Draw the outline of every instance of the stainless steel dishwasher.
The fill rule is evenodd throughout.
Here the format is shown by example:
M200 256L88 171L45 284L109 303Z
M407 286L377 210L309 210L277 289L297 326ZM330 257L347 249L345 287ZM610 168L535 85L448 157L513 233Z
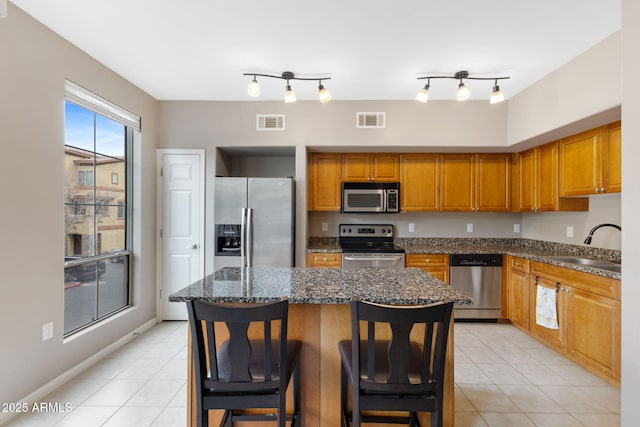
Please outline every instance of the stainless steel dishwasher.
M455 318L464 319L498 319L500 315L502 299L502 255L496 254L455 254L450 256L450 283L453 288L473 298L473 305L455 306Z

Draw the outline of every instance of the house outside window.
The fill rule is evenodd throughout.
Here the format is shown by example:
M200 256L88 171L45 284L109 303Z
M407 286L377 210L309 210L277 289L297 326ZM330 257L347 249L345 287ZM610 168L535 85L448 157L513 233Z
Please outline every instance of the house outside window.
M131 252L131 220L127 213L131 211L131 187L133 134L138 128L120 120L118 114L103 113L104 105L111 105L108 100L101 99L93 104L98 96L67 81L67 100L65 104L65 143L64 160L66 175L64 194L65 215L64 276L65 299L64 334L67 336L129 307L131 302L130 258Z

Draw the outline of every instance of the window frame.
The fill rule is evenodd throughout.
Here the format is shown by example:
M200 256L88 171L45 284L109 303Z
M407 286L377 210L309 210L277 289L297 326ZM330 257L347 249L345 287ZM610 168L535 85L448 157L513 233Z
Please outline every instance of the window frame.
M140 118L91 92L76 85L68 80L65 85L66 90L65 105L68 102L123 125L125 149L124 158L124 177L117 176L117 180L124 179L125 198L118 198L115 202L103 203L95 199L93 200L94 242L94 248L93 255L70 261L65 261L64 266L65 274L67 269L92 263L99 267L101 262L123 262L123 278L126 282L126 301L124 305L110 312L101 314L99 288L99 273L96 277L97 290L95 296L95 317L92 321L63 333L63 338L67 338L91 326L104 321L116 314L131 307L133 303L133 270L132 266L133 246L133 180L135 131L140 131ZM112 206L116 211L115 219L124 219L125 226L124 235L124 248L100 254L97 240L102 238L95 222L100 216L100 209L111 210ZM94 192L97 184L96 180L95 157L92 171ZM64 199L65 208L69 205L69 200ZM95 138L93 156L97 155L95 144ZM86 212L87 205L78 205L83 207ZM109 182L113 183L113 173ZM119 215L123 209L125 216ZM65 151L68 146L65 139ZM94 130L96 125L94 114ZM80 179L78 174L78 183L80 186ZM65 130L67 124L65 116ZM120 120L123 116L127 120Z

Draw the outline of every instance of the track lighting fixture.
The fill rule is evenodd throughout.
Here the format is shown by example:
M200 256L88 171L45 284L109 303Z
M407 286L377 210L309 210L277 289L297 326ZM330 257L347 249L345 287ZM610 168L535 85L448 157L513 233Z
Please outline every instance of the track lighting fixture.
M504 101L504 95L498 85L498 80L509 79L509 76L499 77L470 77L468 71L458 71L452 76L430 76L418 77L418 80L427 79L427 84L417 94L416 99L421 102L427 102L428 98L428 92L430 85L430 79L454 79L459 80L458 89L456 95L456 99L459 101L464 101L470 97L470 91L464 84L463 79L472 80L494 80L494 84L490 99L490 103L492 104Z
M285 103L291 103L296 101L296 97L290 85L290 80L311 80L318 81L319 98L321 103L327 103L331 99L331 95L327 89L323 86L322 82L325 80L330 80L330 77L307 77L309 78L296 77L293 72L285 71L280 76L267 74L255 73L244 73L245 76L254 76L248 88L248 94L253 97L257 97L260 93L260 88L257 81L257 76L281 79L286 80L285 95Z
M428 101L429 92L430 84L430 79L428 79L427 84L420 90L416 96L416 100L425 103Z

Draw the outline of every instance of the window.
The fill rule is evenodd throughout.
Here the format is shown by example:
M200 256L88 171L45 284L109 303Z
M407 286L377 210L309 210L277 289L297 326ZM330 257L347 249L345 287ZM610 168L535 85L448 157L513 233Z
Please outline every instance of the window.
M65 153L64 157L66 176L64 196L65 214L65 241L64 245L65 273L64 277L65 301L64 334L68 335L105 318L129 306L131 291L130 276L131 220L127 213L131 211L131 178L132 164L131 157L134 132L139 130L139 123L123 120L119 115L127 116L128 112L67 81L67 100L65 104Z

